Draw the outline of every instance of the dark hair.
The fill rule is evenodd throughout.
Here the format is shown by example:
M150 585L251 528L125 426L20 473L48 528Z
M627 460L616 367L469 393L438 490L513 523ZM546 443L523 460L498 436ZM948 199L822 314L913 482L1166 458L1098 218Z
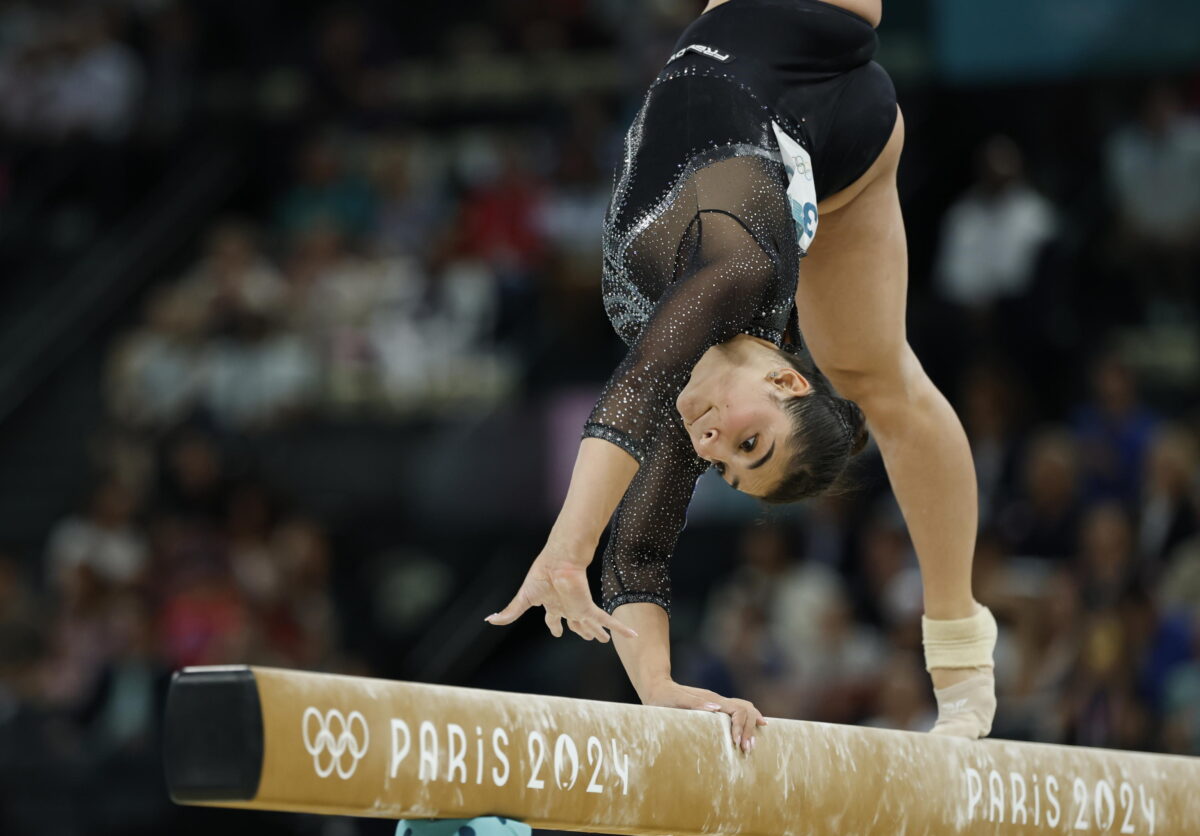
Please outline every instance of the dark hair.
M857 404L836 394L828 380L818 368L807 351L792 349L779 352L789 363L810 382L813 390L806 395L792 397L783 406L793 422L792 446L793 450L782 480L770 493L762 497L763 501L773 504L784 504L819 495L829 490L843 475L851 457L863 450L869 438L863 413Z

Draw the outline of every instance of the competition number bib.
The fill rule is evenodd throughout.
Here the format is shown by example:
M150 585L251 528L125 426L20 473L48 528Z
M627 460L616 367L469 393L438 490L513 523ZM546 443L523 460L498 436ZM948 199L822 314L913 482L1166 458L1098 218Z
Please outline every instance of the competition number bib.
M808 152L776 123L771 124L778 142L783 164L787 172L789 183L787 190L791 214L796 224L798 240L801 252L807 252L817 231L818 219L817 201L811 159Z

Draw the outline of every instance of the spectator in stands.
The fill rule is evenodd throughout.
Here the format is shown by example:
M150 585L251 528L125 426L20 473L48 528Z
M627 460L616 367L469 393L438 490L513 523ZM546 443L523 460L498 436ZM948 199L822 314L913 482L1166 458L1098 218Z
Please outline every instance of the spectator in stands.
M287 285L259 247L253 226L237 219L225 219L217 222L209 232L204 252L199 261L181 280L177 289L185 305L202 313L207 333L226 333L236 330L238 321L245 316L257 316L272 319L283 317L288 299Z
M157 752L157 732L166 691L171 672L162 662L159 652L153 616L145 599L132 593L115 597L109 608L106 625L111 640L110 655L101 672L82 719L88 727L88 743L92 756L101 760L124 753L151 755Z
M1170 551L1156 588L1158 599L1165 609L1192 612L1200 612L1200 533L1182 542ZM1200 489L1191 494L1192 516L1200 516Z
M371 230L375 211L375 198L369 183L356 173L349 159L352 145L347 139L321 134L304 145L297 161L296 182L278 204L276 212L278 228L289 241L321 224L329 224L350 242L362 241Z
M64 567L53 576L53 607L48 618L49 656L44 672L44 696L50 704L61 710L72 713L82 711L94 691L112 651L108 617L117 586L98 573L90 562L82 561Z
M1200 614L1200 610L1192 610L1189 614L1191 623L1191 659L1175 668L1168 674L1165 684L1163 706L1164 715L1162 725L1161 745L1162 751L1184 755L1200 755Z
M370 249L377 256L386 257L405 256L417 259L426 255L430 246L443 232L451 208L437 176L432 150L422 142L386 144L380 153L374 180L374 188L378 196L378 204L370 237Z
M330 583L331 549L326 531L315 520L297 516L285 520L276 527L272 535L271 547L283 580L284 594L281 599L287 609L287 616L293 626L290 656L296 666L316 669L323 665L331 665L342 643Z
M103 482L94 490L85 514L66 518L55 527L49 537L46 555L47 571L56 586L66 583L68 576L81 570L89 571L100 585L130 586L140 581L146 569L148 557L146 539L135 524L136 500L124 486L112 480Z
M168 664L176 668L189 665L222 664L234 659L247 660L252 658L252 649L258 647L261 640L247 605L232 582L220 560L194 561L174 576L173 581L163 599L158 626Z
M188 310L202 315L209 339L195 350L196 391L202 406L220 425L256 428L271 426L303 409L316 384L316 359L306 341L287 327L292 317L293 295L287 284L258 249L251 228L235 221L219 222L210 235L206 253L175 290Z
M1134 547L1134 533L1129 515L1120 504L1110 501L1093 506L1086 511L1080 523L1077 569L1082 585L1081 591L1084 609L1102 610L1116 607L1138 578L1138 567L1135 562Z
M265 609L275 606L282 593L282 581L271 547L272 528L276 514L273 499L265 487L256 481L242 481L231 490L224 520L224 535L231 574L234 582L250 606Z
M1146 462L1141 498L1138 544L1139 555L1150 579L1156 579L1163 564L1177 547L1200 533L1200 525L1195 500L1200 463L1195 436L1180 425L1160 426L1151 443Z
M1081 652L1084 629L1078 582L1074 570L1062 565L1038 582L1037 593L1024 600L1010 622L1018 649L1016 670L1006 681L1002 726L1011 734L1034 740L1059 741L1063 740L1065 717L1062 701Z
M765 699L776 705L790 701L788 697L771 694L771 682L780 683L785 679L788 658L769 624L773 616L785 620L790 614L782 612L778 606L778 591L794 560L784 531L777 526L750 526L743 531L739 542L738 563L728 581L718 586L705 607L705 620L701 629L706 659L700 666L701 687L723 687L748 697L752 691L759 700Z
M1073 429L1081 449L1082 496L1085 502L1102 499L1117 499L1132 507L1136 504L1143 478L1145 458L1158 422L1154 413L1141 403L1136 379L1131 369L1113 352L1100 355L1092 367L1090 379L1092 391L1091 401L1078 407L1072 417Z
M811 597L807 602L815 605L809 619L819 619L815 634L802 639L783 636L781 645L789 660L789 684L797 694L789 715L825 722L853 723L868 715L871 703L881 685L881 671L887 660L888 650L885 637L873 626L855 620L840 580L835 578L837 584L831 588L828 596L817 604ZM805 599L780 596L779 610L803 603ZM805 590L796 583L788 584L793 592L805 591L811 596L816 590L811 587ZM928 724L922 731L932 727L933 717Z
M1188 315L1195 316L1195 272L1200 254L1200 119L1184 112L1177 92L1165 83L1152 84L1141 104L1138 120L1115 131L1107 141L1105 162L1107 182L1115 204L1116 222L1105 226L1114 231L1115 239L1137 278L1137 284L1169 303L1186 303Z
M1009 137L993 136L978 151L978 169L975 184L948 209L944 218L936 270L937 287L943 298L976 313L984 313L1000 300L1022 296L1028 292L1034 280L1038 261L1043 249L1057 234L1057 213L1049 201L1038 193L1025 179L1023 154Z
M308 344L312 346L324 371L321 398L344 408L370 403L378 394L379 357L369 329L378 312L411 317L410 311L419 304L424 291L421 278L401 264L392 265L359 257L349 249L344 234L333 222L319 220L293 238L286 271L293 295L294 319ZM414 361L420 361L420 341L414 339L409 345Z
M980 364L969 369L962 387L961 401L964 426L970 440L979 486L981 527L987 527L1015 490L1016 472L1020 450L1019 426L1024 408L1025 393L1009 370L995 364Z
M221 426L252 430L274 427L303 412L316 386L318 365L314 353L298 334L281 328L277 320L256 313L242 312L231 321L230 331L209 342L203 354L203 401L207 411Z
M615 160L607 159L608 146L620 147L620 137L599 103L585 99L571 109L569 124L564 134L555 144L558 156L544 204L540 208L538 223L549 244L561 253L593 263L600 257L600 234L610 194L607 174L614 166Z
M538 222L545 196L543 185L530 167L525 150L517 147L515 140L498 142L498 147L482 146L478 149L479 162L466 168L475 180L464 196L458 228L460 235L459 249L463 254L477 258L493 266L506 281L521 283L529 281L529 272L540 265L545 251L545 241Z
M39 128L50 137L65 138L78 135L109 141L118 140L130 132L137 116L144 80L141 64L131 49L116 37L111 19L104 11L76 11L73 18L63 24L56 51L56 59L49 70L44 98L37 109Z
M1001 534L1015 555L1064 561L1074 554L1080 513L1078 480L1080 464L1078 447L1070 434L1059 428L1049 427L1035 434L1026 450L1021 466L1021 491L1002 511L997 522Z
M860 601L869 619L906 645L911 642L920 643L919 616L924 611L916 556L898 507L890 496L879 501L866 522L859 540L858 570L865 598Z
M199 397L201 381L200 355L202 334L205 323L202 309L192 306L186 297L171 287L154 291L146 304L143 326L124 337L113 350L109 358L108 379L108 400L113 413L125 424L138 428L156 429L170 427L182 420L194 409Z
M57 15L34 16L24 29L26 33L0 61L0 124L29 139L58 140L80 137L112 142L127 136L135 124L140 108L145 73L137 56L118 36L115 24L118 16L110 11L79 6Z

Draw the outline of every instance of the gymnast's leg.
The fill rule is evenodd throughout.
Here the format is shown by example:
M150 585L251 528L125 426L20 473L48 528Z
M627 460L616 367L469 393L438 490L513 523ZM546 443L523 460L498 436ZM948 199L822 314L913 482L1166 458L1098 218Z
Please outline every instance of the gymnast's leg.
M796 296L801 329L815 360L842 395L858 402L877 442L919 558L924 586L926 658L939 700L939 731L974 737L988 733L995 707L991 660L996 628L989 612L974 601L970 580L978 517L976 476L965 431L951 406L928 378L908 343L906 335L907 247L896 185L896 170L903 142L903 121L900 117L881 156L856 183L822 203L818 232L801 267Z

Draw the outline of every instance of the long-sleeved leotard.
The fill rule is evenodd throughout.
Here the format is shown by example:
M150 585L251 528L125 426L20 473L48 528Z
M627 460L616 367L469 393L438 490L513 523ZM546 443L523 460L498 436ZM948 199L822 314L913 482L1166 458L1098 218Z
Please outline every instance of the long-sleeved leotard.
M694 24L679 41L682 46L653 84L626 138L622 161L604 226L604 273L602 287L606 313L630 350L609 379L584 429L585 437L598 437L619 445L639 461L639 469L616 512L603 560L602 603L610 611L627 602L653 602L669 610L669 562L698 478L709 464L696 456L674 405L695 364L709 347L745 332L779 344L796 343L794 296L805 226L815 224L815 196L811 215L788 194L789 176L812 179L812 171L798 171L795 159L785 168L777 138L780 130L806 150L812 150L812 137L801 117L779 105L780 94L763 65L747 53L722 52L709 37L704 49L688 49L703 28ZM735 34L753 4L794 16L805 0L736 0L701 17L725 35ZM754 25L740 27L745 36L760 44ZM846 60L863 64L861 47ZM828 21L845 29L849 15ZM800 170L813 164L806 152ZM824 68L822 78L841 78ZM714 12L733 10L721 20Z
M779 161L758 151L762 146L762 120L728 118L724 137L703 122L703 112L730 112L730 100L747 94L723 80L682 76L656 84L627 142L626 161L606 223L604 293L605 306L618 332L629 344L629 352L609 380L585 428L585 434L619 444L641 464L617 512L604 558L603 599L609 611L624 603L647 601L669 607L668 563L697 479L708 464L695 455L674 405L696 362L708 348L744 332L781 342L792 309L798 255L794 224L787 204L785 172ZM691 160L682 171L653 158L670 151L661 145L690 142L701 146L666 158ZM671 130L669 143L658 142L651 153L640 143L645 135ZM645 192L655 173L663 180L658 190ZM687 85L683 96L670 85ZM703 96L703 111L692 109ZM747 116L744 106L732 112Z

